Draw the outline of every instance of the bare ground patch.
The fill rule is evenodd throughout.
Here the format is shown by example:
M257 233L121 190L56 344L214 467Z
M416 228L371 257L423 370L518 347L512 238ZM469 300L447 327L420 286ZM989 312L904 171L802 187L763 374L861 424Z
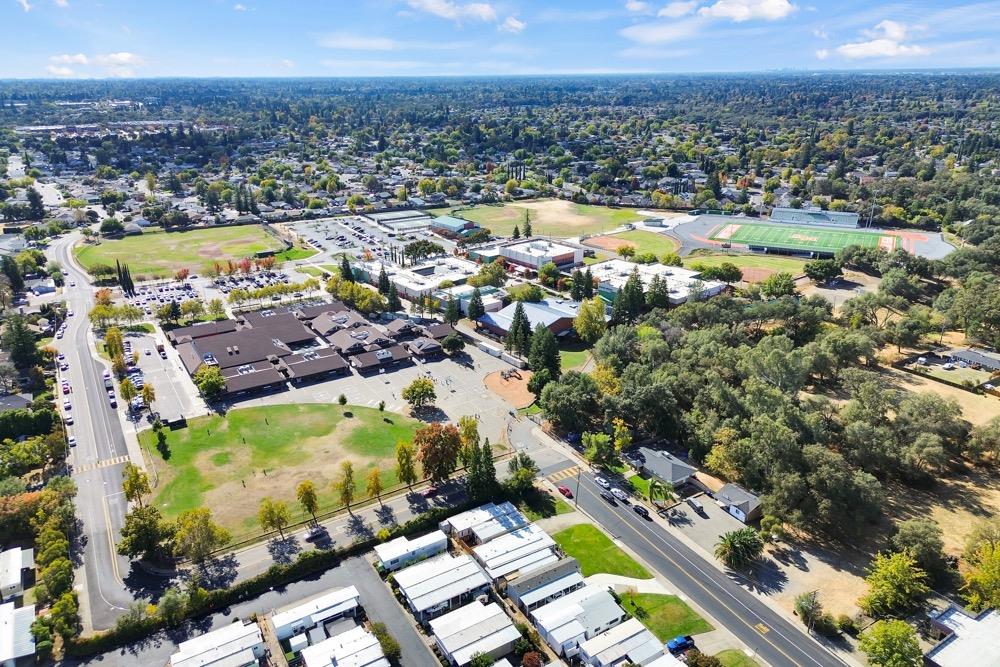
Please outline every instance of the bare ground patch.
M635 243L627 240L606 235L599 235L587 238L583 243L587 245L609 251L616 252L619 247L636 247Z
M513 376L506 380L502 378L500 371L487 375L484 380L484 385L516 409L526 408L536 401L534 394L528 390L527 386L532 375L531 371L519 370L517 376Z

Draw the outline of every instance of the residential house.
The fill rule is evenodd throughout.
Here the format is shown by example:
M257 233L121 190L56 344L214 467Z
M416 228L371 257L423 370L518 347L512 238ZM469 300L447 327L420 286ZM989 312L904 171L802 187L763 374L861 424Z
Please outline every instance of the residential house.
M394 579L405 602L419 622L424 623L450 610L463 605L489 590L490 579L471 555L465 554L457 556L446 553L410 566L396 573Z
M643 457L641 465L640 472L656 478L662 482L671 484L674 488L678 488L690 481L697 469L668 452L660 450L654 450L640 446L639 451Z
M501 606L496 603L487 603L477 600L431 621L429 625L441 653L450 664L456 667L462 667L469 664L476 655L484 655L493 658L499 658L513 651L514 644L522 636Z

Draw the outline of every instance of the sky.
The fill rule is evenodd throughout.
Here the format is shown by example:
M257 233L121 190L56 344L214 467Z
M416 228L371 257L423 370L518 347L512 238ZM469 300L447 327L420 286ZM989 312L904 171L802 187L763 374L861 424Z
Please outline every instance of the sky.
M735 72L786 70L870 70L932 68L1000 67L1000 2L840 0L313 0L0 0L0 25L4 26L0 60L0 78L399 76L514 75L617 73Z

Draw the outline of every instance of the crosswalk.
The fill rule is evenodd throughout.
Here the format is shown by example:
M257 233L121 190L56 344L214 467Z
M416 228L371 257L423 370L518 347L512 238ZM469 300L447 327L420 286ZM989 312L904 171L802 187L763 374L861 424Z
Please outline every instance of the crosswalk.
M580 466L574 466L556 472L546 477L551 483L557 483L565 479L576 476L580 470Z
M89 463L74 467L74 472L79 473L83 473L98 469L112 466L128 462L131 458L127 455L124 455L112 458Z

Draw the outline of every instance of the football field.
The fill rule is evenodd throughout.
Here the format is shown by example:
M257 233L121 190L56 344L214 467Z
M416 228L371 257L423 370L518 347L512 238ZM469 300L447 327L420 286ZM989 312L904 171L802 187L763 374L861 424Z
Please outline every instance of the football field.
M880 247L886 250L892 250L897 246L899 239L894 236L875 231L813 227L797 225L776 225L749 223L728 223L717 226L710 234L710 239L714 240L767 248L832 253L849 245L858 245L866 247Z

